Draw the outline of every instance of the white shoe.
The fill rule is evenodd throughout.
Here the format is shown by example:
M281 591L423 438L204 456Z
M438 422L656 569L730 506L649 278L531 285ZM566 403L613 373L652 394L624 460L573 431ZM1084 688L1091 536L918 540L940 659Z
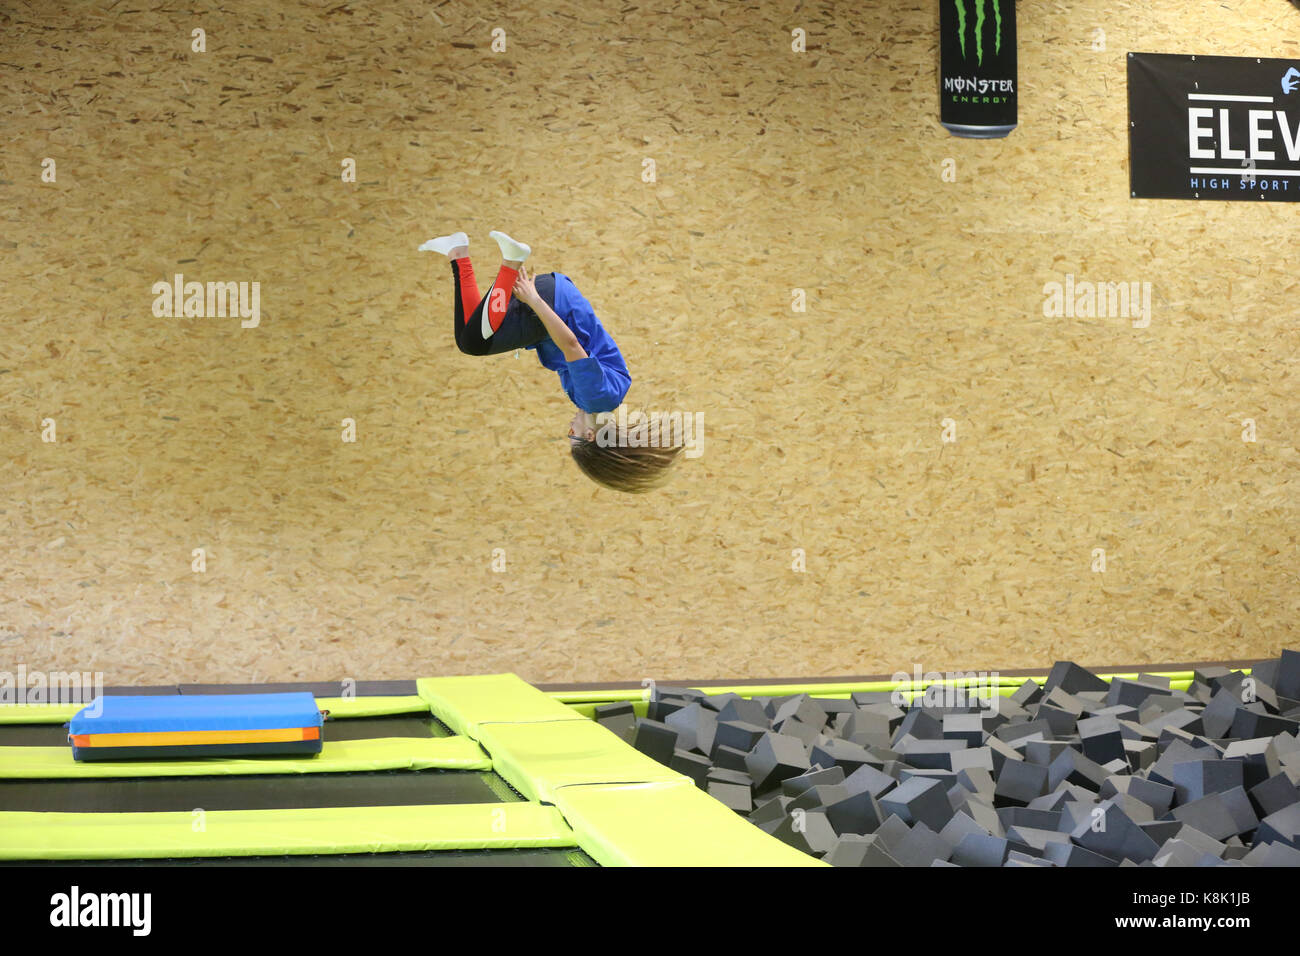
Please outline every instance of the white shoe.
M489 236L497 242L501 250L502 258L508 261L524 262L531 253L530 246L516 241L500 231L492 231Z
M450 235L435 238L427 241L419 246L417 251L434 251L447 256L452 249L462 246L467 246L469 241L466 233L458 232Z

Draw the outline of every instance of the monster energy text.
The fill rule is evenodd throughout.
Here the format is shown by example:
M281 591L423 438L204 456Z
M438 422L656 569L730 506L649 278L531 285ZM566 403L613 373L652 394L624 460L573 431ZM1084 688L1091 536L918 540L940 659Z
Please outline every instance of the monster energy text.
M1007 135L1017 125L1015 15L1014 0L940 0L941 56L941 122L953 135L976 138L993 138Z

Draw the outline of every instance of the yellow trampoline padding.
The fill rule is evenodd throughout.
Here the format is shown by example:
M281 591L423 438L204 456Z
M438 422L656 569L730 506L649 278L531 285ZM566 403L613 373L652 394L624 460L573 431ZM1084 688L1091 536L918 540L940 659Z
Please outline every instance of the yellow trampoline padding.
M0 778L52 779L63 778L155 777L345 772L411 769L490 770L492 761L474 741L464 737L439 738L381 738L325 742L321 754L301 757L203 758L184 760L78 762L73 759L70 747L0 746Z
M323 711L328 711L330 719L343 719L354 717L388 716L406 714L427 714L429 710L428 703L415 694L408 696L389 696L316 698L317 707ZM328 737L328 724L325 732Z
M8 704L0 706L0 724L59 724L68 722L85 705L77 704L68 705L64 704Z
M782 683L728 686L705 684L691 685L696 689L709 694L735 693L743 697L796 695L802 693L820 697L845 698L856 692L889 692L897 689L909 698L932 684L955 686L997 687L999 695L1008 696L1027 680L1032 680L1041 685L1046 681L1048 674L1029 677L1013 677L1005 675L932 681L879 681L848 683ZM647 699L645 688L602 691L551 691L547 693L555 699L574 707L627 701L642 702ZM1156 676L1169 678L1174 689L1186 690L1193 680L1193 672L1143 672ZM1108 681L1113 678L1136 679L1138 672L1125 673L1100 673L1098 677ZM1249 675L1252 668L1236 668Z
M528 799L553 802L558 788L578 784L639 783L649 782L690 783L688 778L634 749L610 730L580 716L578 720L506 724L486 723L478 728L478 741L490 754L494 769Z
M568 786L557 791L556 802L584 850L603 866L829 866L766 834L687 780L682 783L660 783L625 785Z
M422 678L417 681L418 692L435 714L455 733L478 738L477 728L484 723L510 723L585 720L582 716L548 694L539 690L513 674L458 677Z
M576 846L574 836L556 808L517 802L513 803L427 806L357 807L227 811L91 813L0 812L0 859L15 860L132 859L357 853Z

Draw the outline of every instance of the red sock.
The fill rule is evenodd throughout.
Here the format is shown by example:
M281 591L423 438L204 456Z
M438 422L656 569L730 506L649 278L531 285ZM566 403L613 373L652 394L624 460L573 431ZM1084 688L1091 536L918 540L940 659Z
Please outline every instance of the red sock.
M492 332L497 331L504 320L518 274L518 270L503 265L500 269L497 277L488 293L487 315Z
M458 286L460 293L464 322L468 323L469 316L473 314L481 300L470 259L467 257L451 260L456 271Z

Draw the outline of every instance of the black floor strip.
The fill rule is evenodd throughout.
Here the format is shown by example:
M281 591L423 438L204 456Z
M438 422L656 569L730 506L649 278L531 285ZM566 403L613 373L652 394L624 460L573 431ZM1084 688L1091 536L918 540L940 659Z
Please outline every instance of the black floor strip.
M104 778L37 780L0 780L0 811L117 812L281 809L319 807L432 805L505 802L515 799L505 781L492 772L399 770L374 772L156 778Z

